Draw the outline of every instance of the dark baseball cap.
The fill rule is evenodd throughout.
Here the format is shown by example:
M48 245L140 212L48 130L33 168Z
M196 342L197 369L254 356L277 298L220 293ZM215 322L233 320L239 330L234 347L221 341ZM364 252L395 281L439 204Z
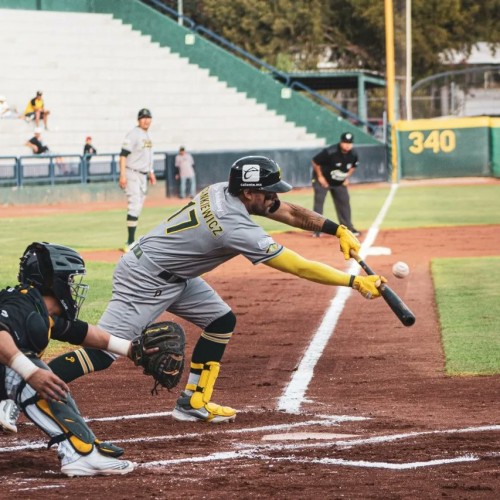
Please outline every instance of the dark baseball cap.
M352 133L346 132L347 133L343 133L340 138L340 142L349 143L353 143L354 137Z
M138 119L145 118L152 118L152 115L149 109L145 108L143 108L139 110L138 115Z

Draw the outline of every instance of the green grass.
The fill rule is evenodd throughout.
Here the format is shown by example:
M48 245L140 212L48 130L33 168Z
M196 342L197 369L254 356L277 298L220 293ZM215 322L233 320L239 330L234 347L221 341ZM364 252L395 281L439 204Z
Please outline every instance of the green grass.
M500 257L437 259L433 260L431 265L434 282L445 355L446 371L449 375L488 375L500 373Z
M382 224L382 228L405 228L496 224L500 224L500 184L490 185L458 186L401 186L398 190L387 216Z
M491 312L498 308L498 289L495 294L492 269L482 269L478 275L474 274L466 286L455 283L458 275L461 281L464 273L469 273L470 265L460 267L459 271L441 273L441 262L437 260L433 267L438 288L440 311L446 336L444 342L448 373L500 373L498 342L491 332L499 332L500 328ZM0 287L15 284L18 270L19 258L27 245L33 241L49 241L70 246L79 251L119 248L123 243L126 232L125 221L125 209L86 213L82 204L82 212L75 214L61 213L57 215L19 218L0 218L0 233L2 237L0 276ZM500 185L484 185L468 186L400 186L386 217L381 228L406 228L500 224ZM88 261L87 280L91 288L81 315L82 319L95 323L102 313L111 294L113 264ZM354 225L364 231L370 227L387 197L391 186L367 186L350 190ZM182 206L181 200L178 205L166 207L149 207L144 210L139 223L138 235L145 233ZM285 200L310 208L314 205L311 190L296 190L281 196ZM464 355L460 355L468 364L463 368L456 368L454 352L462 350L456 347L454 331L464 332L458 344L466 346ZM291 230L288 226L257 216L256 221L268 232ZM483 363L468 355L467 348L480 343L488 355ZM337 220L332 201L329 195L325 202L325 216ZM484 303L490 304L481 314L475 313ZM465 300L457 307L461 295L475 300ZM496 282L500 283L498 272L499 264L496 260ZM453 297L452 290L459 290L458 297ZM484 291L487 282L492 290ZM473 263L485 261L482 259L474 259ZM465 318L469 327L464 331ZM490 297L496 297L496 303L491 302Z

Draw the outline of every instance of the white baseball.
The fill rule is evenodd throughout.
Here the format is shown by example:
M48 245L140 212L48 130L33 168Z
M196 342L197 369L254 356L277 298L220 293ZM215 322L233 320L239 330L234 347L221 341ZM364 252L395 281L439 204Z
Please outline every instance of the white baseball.
M399 261L393 265L392 270L393 273L395 277L402 279L408 276L410 272L409 266L405 262Z

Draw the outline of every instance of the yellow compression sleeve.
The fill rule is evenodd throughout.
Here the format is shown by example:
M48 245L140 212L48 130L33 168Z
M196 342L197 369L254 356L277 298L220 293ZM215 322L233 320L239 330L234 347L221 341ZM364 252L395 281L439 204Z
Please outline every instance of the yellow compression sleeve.
M301 256L295 252L285 248L279 255L265 262L268 266L283 272L286 272L311 281L327 285L345 286L349 286L351 275L319 262L309 260Z

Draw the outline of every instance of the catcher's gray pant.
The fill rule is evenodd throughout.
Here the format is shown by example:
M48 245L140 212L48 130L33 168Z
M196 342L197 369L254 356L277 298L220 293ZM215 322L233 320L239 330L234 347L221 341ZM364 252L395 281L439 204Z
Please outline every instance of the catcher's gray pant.
M147 193L148 181L147 174L142 173L128 168L125 169L127 182L125 190L128 205L127 212L130 216L139 217L143 207Z
M36 392L30 385L25 384L23 388L19 390L23 380L20 375L9 367L5 367L5 388L8 398L14 400L21 408L22 404L36 396ZM62 428L53 421L49 416L45 414L34 404L28 404L23 410L27 417L34 422L37 427L38 427L51 437L59 436L62 432ZM57 444L58 454L63 465L74 461L81 456L73 447L67 439L65 439ZM41 368L49 370L48 366L40 360L31 358L34 363Z
M314 196L314 201L313 210L319 214L323 214L324 201L329 190L331 193L339 224L345 225L349 229L353 229L353 225L351 219L351 215L350 198L347 186L343 185L328 187L330 188L325 188L317 182L313 182Z
M202 278L198 277L179 283L168 283L157 275L161 269L155 270L144 267L137 259L133 251L124 255L118 263L114 271L112 297L98 323L100 327L116 336L132 340L141 334L142 330L148 325L156 320L164 311L168 311L204 329L215 320L228 313L231 309L222 299Z

